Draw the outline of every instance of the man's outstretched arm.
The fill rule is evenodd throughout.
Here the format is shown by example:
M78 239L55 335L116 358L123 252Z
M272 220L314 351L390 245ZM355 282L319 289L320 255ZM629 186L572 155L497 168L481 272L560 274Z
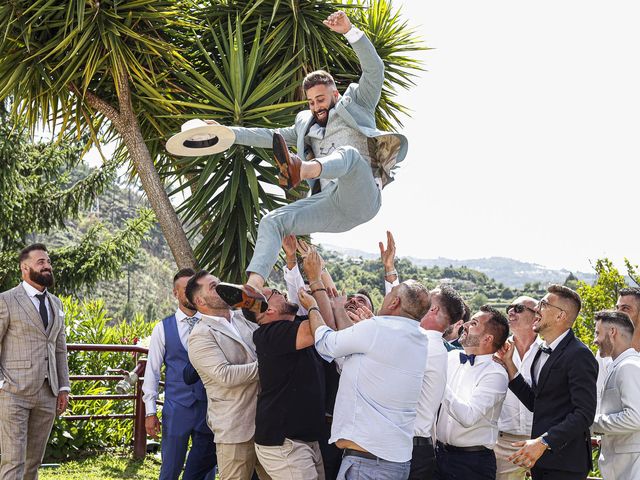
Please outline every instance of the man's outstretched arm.
M350 43L360 62L362 73L359 80L358 85L353 95L355 102L374 112L379 101L384 81L384 64L379 56L370 40L358 29L352 25L344 11L337 11L328 17L324 22L327 27L336 32L344 35Z

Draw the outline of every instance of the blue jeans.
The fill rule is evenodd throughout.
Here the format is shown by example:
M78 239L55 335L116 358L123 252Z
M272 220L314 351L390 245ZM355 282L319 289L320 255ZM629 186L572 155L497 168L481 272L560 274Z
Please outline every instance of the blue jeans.
M410 469L410 461L402 462L392 462L381 459L369 459L348 455L343 457L337 480L407 480Z
M334 183L328 186L319 193L279 208L266 215L260 222L253 256L247 269L248 273L254 272L267 279L278 258L284 236L291 234L302 235L320 232L345 232L372 219L381 207L381 193L375 182L370 165L354 147L340 147L328 156L316 159L323 167L319 179L337 179Z

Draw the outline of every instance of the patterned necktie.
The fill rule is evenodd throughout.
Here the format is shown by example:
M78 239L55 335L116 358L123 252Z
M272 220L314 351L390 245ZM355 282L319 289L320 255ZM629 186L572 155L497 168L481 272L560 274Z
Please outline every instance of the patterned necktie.
M468 361L471 366L473 366L475 362L476 355L474 354L466 355L465 353L461 352L460 353L460 364L464 364Z
M41 317L45 330L47 329L48 325L48 313L46 305L46 293L42 293L40 294L36 294L35 296L39 301L39 313Z
M190 334L194 327L199 321L200 319L197 317L185 317L182 321L188 324L189 327L188 332Z

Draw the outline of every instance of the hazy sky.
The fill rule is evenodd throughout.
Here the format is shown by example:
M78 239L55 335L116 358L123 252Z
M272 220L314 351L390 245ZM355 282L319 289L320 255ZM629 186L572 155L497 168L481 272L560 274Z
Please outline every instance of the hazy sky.
M392 184L384 189L382 210L374 220L347 233L313 235L316 241L375 252L387 228L395 234L400 254L428 258L440 256L461 259L503 255L548 266L590 270L589 262L605 255L620 263L624 256L640 264L638 199L640 164L640 65L638 61L640 4L636 1L548 0L525 2L518 0L395 0L431 50L420 54L427 70L417 80L417 86L399 98L414 111L401 130L409 139L409 153Z

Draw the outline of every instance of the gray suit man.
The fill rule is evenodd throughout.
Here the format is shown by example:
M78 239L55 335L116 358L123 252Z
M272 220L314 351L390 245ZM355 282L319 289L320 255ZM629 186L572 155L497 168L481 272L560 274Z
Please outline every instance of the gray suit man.
M207 392L208 404L207 421L215 436L218 467L221 480L250 480L255 467L261 480L269 478L257 461L254 443L256 406L259 389L257 357L253 340L253 333L259 326L248 321L238 312L231 312L226 304L216 293L215 286L219 283L218 279L203 269L190 279L186 288L186 297L202 315L201 321L195 326L188 340L190 362L199 374Z
M274 156L280 168L281 182L292 188L301 180L307 180L315 194L270 212L260 221L254 254L247 270L249 277L247 284L227 294L218 289L224 299L234 306L248 308L257 313L266 308L266 300L261 292L266 279L277 260L283 237L289 234L300 235L322 232L344 232L373 218L381 207L381 188L392 180L392 170L407 154L407 140L403 135L381 131L376 128L375 113L384 82L384 65L368 38L357 28L352 26L345 12L337 11L324 22L332 31L343 34L350 43L361 64L362 72L359 82L350 84L343 95L339 94L333 78L327 72L319 71L309 73L302 84L310 108L297 114L294 125L280 129L232 127L236 137L235 144L274 149ZM286 144L295 145L301 158L288 152Z
M0 479L5 480L36 479L56 413L60 414L65 410L68 402L69 380L65 334L64 317L60 300L45 289L53 285L53 273L46 247L41 244L34 244L24 249L20 255L20 265L23 281L20 285L0 295Z
M640 479L640 355L632 346L634 327L627 314L622 312L598 312L595 317L596 322L595 341L603 358L611 357L613 361L607 368L600 403L592 428L593 432L602 435L599 465L604 480Z

